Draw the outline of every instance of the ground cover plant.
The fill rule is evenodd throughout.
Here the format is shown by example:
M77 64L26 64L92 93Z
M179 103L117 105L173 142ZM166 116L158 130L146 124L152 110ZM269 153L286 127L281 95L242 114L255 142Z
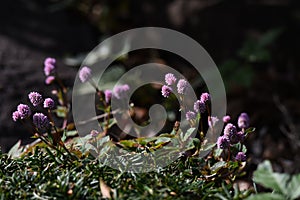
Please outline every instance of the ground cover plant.
M68 97L68 89L64 85L57 72L56 62L54 58L47 58L44 63L45 83L54 87L51 97L45 97L37 91L29 92L28 97L28 103L21 102L12 114L12 120L28 129L36 140L31 145L21 146L19 141L7 154L0 152L0 199L7 199L136 199L234 199L285 198L294 199L299 197L299 191L296 189L299 181L299 175L291 176L281 174L273 174L269 163L263 163L254 174L254 181L268 188L273 188L276 192L257 194L256 186L245 189L241 189L237 181L246 175L247 159L247 149L244 143L249 134L253 134L255 129L250 126L250 119L247 113L241 113L236 122L228 115L220 119L210 115L210 96L207 92L202 93L192 109L180 108L180 112L184 113L187 126L184 130L179 128L179 122L175 122L173 129L166 133L162 133L153 137L128 138L116 140L111 134L116 122L112 117L112 112L123 112L111 110L110 102L112 97L117 98L123 98L130 87L126 84L118 85L113 88L102 90L91 78L92 70L86 66L80 69L79 76L81 83L90 83L97 92L97 107L99 111L99 122L104 127L103 132L92 131L84 137L79 137L71 117L71 103ZM102 158L111 154L116 147L129 151L136 156L135 161L141 159L141 155L152 157L152 153L172 142L171 153L175 152L178 158L168 166L146 173L124 170L123 157L108 157L118 163L121 168L115 169L107 166ZM171 98L172 93L176 93L183 98L187 87L187 81L176 77L168 72L165 76L165 84L161 88L161 95L165 98ZM205 138L207 131L206 125L212 128L222 119L225 124L221 135L216 142L207 144ZM198 156L204 151L211 152L204 157ZM199 132L195 138L190 137L194 131ZM92 155L90 151L96 151L99 157ZM142 167L145 163L136 162ZM199 127L195 126L199 122Z

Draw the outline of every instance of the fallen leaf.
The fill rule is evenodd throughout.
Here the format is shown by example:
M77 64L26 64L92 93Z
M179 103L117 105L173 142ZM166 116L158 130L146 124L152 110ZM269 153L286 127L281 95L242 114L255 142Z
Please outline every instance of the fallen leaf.
M106 198L111 199L111 195L110 193L112 190L109 186L108 187L102 179L100 179L100 188L103 198Z

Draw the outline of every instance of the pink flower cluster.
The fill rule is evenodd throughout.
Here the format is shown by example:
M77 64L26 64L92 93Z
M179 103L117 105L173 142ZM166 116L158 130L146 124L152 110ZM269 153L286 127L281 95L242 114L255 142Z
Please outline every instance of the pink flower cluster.
M85 66L84 67L83 66L79 72L79 78L82 83L84 83L88 81L92 76L92 71L89 67Z
M197 113L204 113L206 111L206 107L208 104L209 99L210 101L210 95L207 93L202 93L199 100L197 100L194 104L194 111L187 111L191 113L192 113L196 116ZM215 124L218 120L216 117L211 117L208 121L210 127L214 126ZM188 117L187 120L189 120Z
M207 93L202 93L199 99L194 104L193 110L190 110L186 112L186 119L188 120L192 120L196 119L198 113L204 113L206 110L206 108L210 99L210 95ZM177 79L174 74L168 72L165 76L165 81L166 85L163 85L161 91L163 97L168 98L173 92L173 87L176 83ZM182 95L186 94L188 86L188 82L185 79L181 79L177 81L176 90L178 94ZM213 121L210 120L209 123L210 123L212 127L218 120L217 118L212 117Z
M176 83L177 79L174 74L170 73L169 73L165 75L165 81L166 85L163 85L161 90L162 96L168 98L173 91L172 86L174 86ZM182 79L179 79L177 83L177 93L182 95L185 94L188 87L188 82L186 80Z
M56 59L48 57L48 58L45 59L44 64L44 73L46 77L45 82L48 85L54 82L55 78L54 74L56 70Z
M222 149L226 149L233 145L240 143L242 143L245 139L245 128L249 128L250 120L248 114L244 113L241 113L238 119L238 126L241 130L239 131L236 126L231 123L228 123L230 120L230 116L224 116L223 119L224 122L227 123L225 127L224 130L224 134L218 138L217 143L218 148ZM246 156L244 152L238 152L235 158L238 161L244 161L246 160Z
M50 98L46 98L44 101L41 94L37 92L30 92L28 96L29 100L34 107L36 107L42 104L44 109L54 109L55 105L54 100ZM13 121L15 121L27 119L31 117L32 112L29 106L25 104L20 104L17 106L17 110L12 113L12 117ZM50 125L49 122L48 117L42 113L35 113L33 116L32 121L35 126L39 129L46 128Z

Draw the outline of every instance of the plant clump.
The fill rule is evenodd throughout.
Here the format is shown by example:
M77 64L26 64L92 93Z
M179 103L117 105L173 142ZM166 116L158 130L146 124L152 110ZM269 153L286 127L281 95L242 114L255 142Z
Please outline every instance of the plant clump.
M112 136L116 131L116 121L113 114L122 115L123 110L112 110L110 103L113 97L119 100L127 98L130 87L127 83L108 88L101 88L94 81L92 76L93 71L87 66L82 67L79 72L79 78L82 84L90 83L95 89L97 98L98 122L103 127L103 131L92 130L84 137L80 137L71 118L71 103L67 95L69 88L65 87L57 69L55 58L47 58L44 63L45 81L46 85L51 85L55 88L52 92L53 96L44 98L41 93L34 91L28 95L32 107L26 104L20 103L12 114L13 121L22 123L31 133L36 142L22 147L19 142L11 149L8 155L0 153L0 197L5 199L16 198L33 198L98 199L102 198L123 199L200 199L243 199L249 196L254 190L240 190L235 181L244 175L244 169L247 163L247 149L244 143L250 133L255 131L250 126L249 116L243 112L238 118L237 126L232 123L229 115L222 117L225 124L223 134L212 143L208 143L205 137L207 133L206 125L212 129L221 121L215 116L211 116L210 103L212 97L208 92L203 92L190 108L182 107L178 110L186 117L180 122L176 121L172 130L149 138L143 137L129 138L116 140ZM134 173L134 171L127 171L124 160L131 156L130 162L135 163L137 168L145 168L148 163L135 162L142 157L150 160L152 155L165 147L173 150L160 156L163 161L168 157L177 156L174 162L162 168L154 166L156 170L146 173ZM173 73L167 73L161 91L161 95L166 98L170 98L173 93L177 93L180 101L184 101L186 92L190 89L187 80L177 78ZM109 159L118 163L119 169L113 169L105 164L105 159ZM116 157L112 154L118 148L129 153L127 155ZM210 152L205 157L199 155L203 152ZM97 156L91 155L91 151L97 152ZM188 125L181 129L181 123L186 124ZM196 137L191 136L196 132Z

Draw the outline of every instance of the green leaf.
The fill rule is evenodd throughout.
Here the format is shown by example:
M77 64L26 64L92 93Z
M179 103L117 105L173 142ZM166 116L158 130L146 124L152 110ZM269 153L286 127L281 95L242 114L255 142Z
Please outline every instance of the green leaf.
M222 182L222 188L226 195L228 199L231 199L232 198L230 194L230 193L227 188L228 187L227 183L225 186L225 182Z
M193 139L190 138L186 145L184 146L185 150L185 151L190 150L195 148L195 145Z
M247 200L281 200L285 199L285 197L279 194L273 193L260 193L258 194L249 196L249 197L245 199Z
M215 194L214 196L222 200L228 200L228 198L227 198L221 194L219 193Z
M121 145L128 148L137 147L140 145L135 141L133 140L121 140L120 143Z
M283 29L281 28L276 28L278 29L274 29L270 30L263 34L263 35L260 39L258 45L261 45L259 46L264 47L271 44L272 43L280 36L283 31Z
M174 134L164 133L161 134L157 137L165 137L174 138Z
M19 157L21 155L22 151L21 147L20 149L21 144L21 140L19 140L9 151L8 153L9 157L14 158Z
M155 144L163 144L171 141L171 138L167 137L158 137L158 138L155 142Z
M244 145L242 145L242 151L243 153L247 153L247 147Z
M115 118L111 118L110 120L109 118L108 127L106 128L111 128L113 125L117 123L116 119ZM106 127L107 125L107 121L103 121L105 122L101 122L100 125L102 127Z
M228 164L228 168L231 168L232 169L240 167L239 162L237 161L229 161Z
M271 57L270 53L267 49L262 46L259 45L258 42L252 39L249 39L249 40L245 42L242 48L239 52L239 56L249 62L264 62L269 61Z
M64 142L65 142L67 138L66 135L67 131L64 131L61 139L63 143Z
M216 163L209 169L214 173L215 173L221 169L222 167L226 166L226 162L224 161L220 161Z
M81 148L81 152L82 152L86 153L87 151L94 150L96 153L97 151L97 150L95 146L89 143L85 143Z
M207 143L203 145L202 145L200 150L203 151L209 151L213 149L216 145L216 143Z
M216 158L220 157L223 151L223 149L217 148L215 148L214 151L214 157Z
M183 141L187 141L190 136L192 135L195 130L195 128L189 128L186 132L183 138L182 139Z
M57 158L51 151L48 147L45 147L45 151L46 150L48 154L56 164L60 164L60 160L59 159L55 159Z
M245 131L245 136L246 136L251 133L255 131L256 129L253 127L249 127L251 128L247 128Z
M300 174L295 174L297 175L293 175L289 183L287 188L287 192L291 198L291 199L295 199L300 197L300 186L299 188L300 182Z
M65 118L67 114L68 110L65 106L57 106L57 110L56 108L54 111L58 117Z
M147 144L156 140L158 138L156 137L151 137L147 138L145 137L141 137L143 138L138 138L135 140L133 141L135 141L141 145L145 146Z
M98 150L100 148L102 148L102 146L103 146L110 141L110 137L108 136L106 136L97 140L97 146Z
M278 192L282 194L287 194L287 189L286 191L287 185L287 181L289 180L290 176L287 174L274 173L272 169L272 167L270 161L265 161L259 165L257 169L254 173L254 177L253 178L254 182L258 183L267 188L273 189L273 190Z
M201 144L201 141L197 138L192 138L193 143L196 148L197 146L197 150L200 146Z
M73 130L71 131L67 131L66 133L66 137L71 137L78 136L78 131L77 130Z

